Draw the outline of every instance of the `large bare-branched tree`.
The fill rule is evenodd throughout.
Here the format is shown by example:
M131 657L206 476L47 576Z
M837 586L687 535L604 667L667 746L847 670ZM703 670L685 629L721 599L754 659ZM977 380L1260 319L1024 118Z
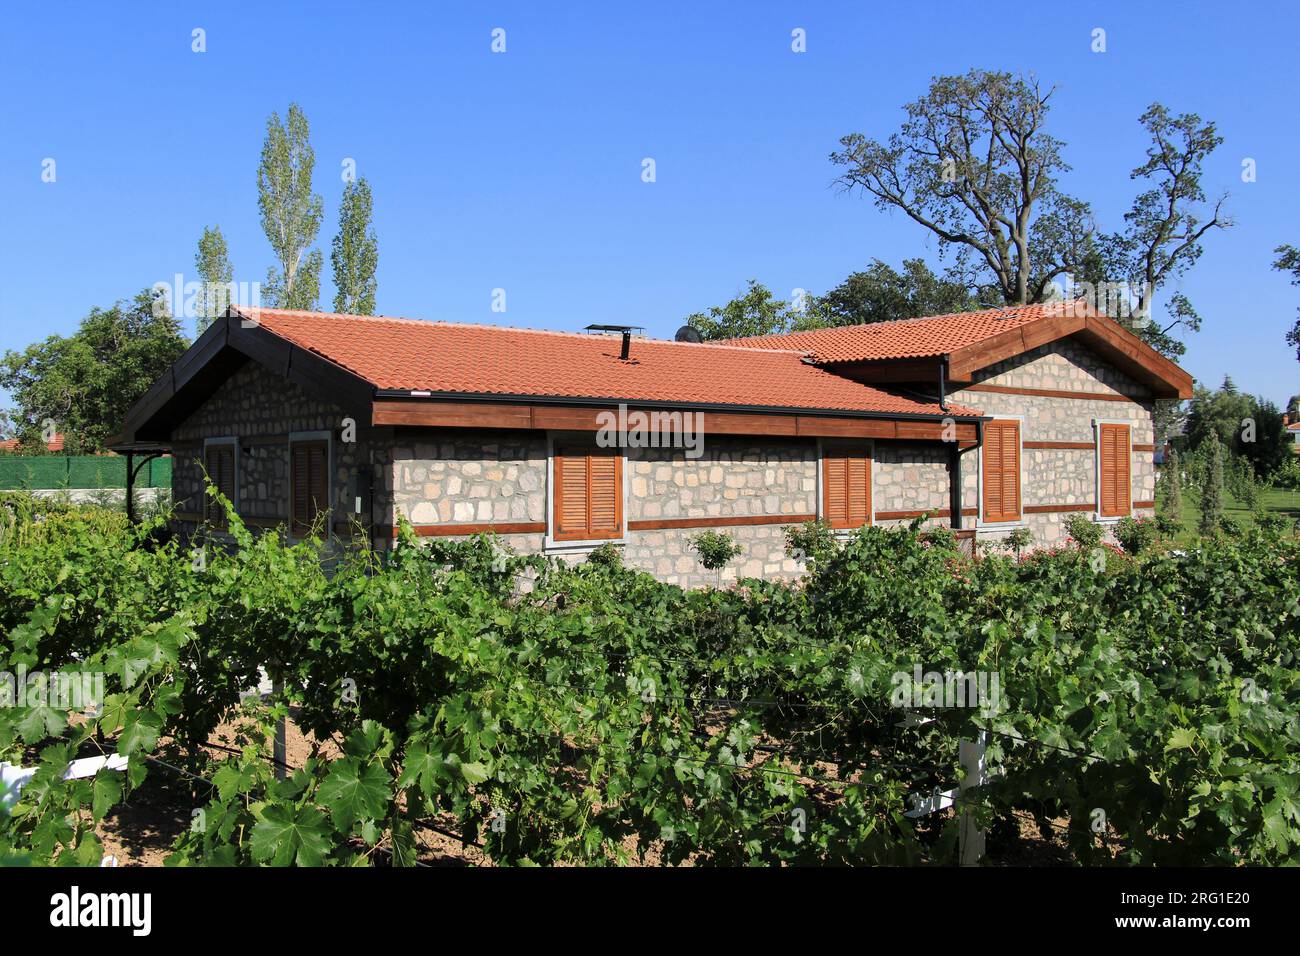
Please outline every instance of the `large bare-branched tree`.
M1130 178L1150 186L1135 197L1131 208L1124 216L1124 229L1097 237L1092 251L1078 272L1090 282L1125 282L1133 292L1137 331L1151 345L1169 356L1182 355L1186 347L1168 333L1181 324L1188 332L1198 331L1202 321L1186 294L1176 290L1166 300L1166 311L1173 321L1163 327L1149 320L1154 295L1171 281L1179 278L1199 259L1203 251L1202 240L1210 231L1230 227L1233 221L1224 214L1225 192L1211 206L1201 184L1203 162L1222 142L1214 123L1204 121L1196 114L1173 115L1161 103L1152 104L1139 120L1151 138L1145 162L1133 170Z
M1062 142L1044 130L1053 90L1043 90L1036 80L977 70L964 76L935 77L927 94L906 106L907 120L884 144L857 133L843 137L831 160L844 168L839 183L868 192L881 209L898 209L939 237L942 252L951 249L957 253L956 272L973 288L992 282L1007 304L1024 304L1050 297L1052 280L1070 271L1086 251L1090 213L1088 205L1061 192L1057 177L1070 168L1061 157Z

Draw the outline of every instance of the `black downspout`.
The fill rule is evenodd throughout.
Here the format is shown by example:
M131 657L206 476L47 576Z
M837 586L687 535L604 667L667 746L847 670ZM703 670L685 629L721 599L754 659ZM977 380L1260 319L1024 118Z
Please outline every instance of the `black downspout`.
M955 440L949 444L950 519L950 524L953 529L962 530L962 484L960 442Z
M946 393L946 376L948 365L948 356L943 356L940 361L939 368L939 408L946 414L949 410Z
M133 466L133 454L129 450L126 454L126 512L128 525L134 525L133 491L134 479Z

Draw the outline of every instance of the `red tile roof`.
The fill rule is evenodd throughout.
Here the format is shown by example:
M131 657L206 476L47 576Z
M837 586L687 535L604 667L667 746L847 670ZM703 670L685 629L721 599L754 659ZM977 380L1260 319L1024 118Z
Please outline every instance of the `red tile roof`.
M1010 307L791 333L729 340L728 344L767 349L797 349L808 353L820 363L929 357L944 355L1007 331L1043 319L1061 316L1073 310L1073 314L1098 314L1079 302L1069 301Z
M62 433L58 433L49 441L44 443L45 447L48 452L56 452L64 450L64 437ZM16 451L19 446L19 438L12 438L10 439L0 440L0 450L11 451Z
M619 359L620 341L617 337L502 327L271 309L239 308L240 313L276 335L342 366L380 389L519 397L599 399L692 404L933 415L944 415L935 402L859 383L805 363L797 351L634 338L627 363ZM979 415L974 409L952 405L946 415Z

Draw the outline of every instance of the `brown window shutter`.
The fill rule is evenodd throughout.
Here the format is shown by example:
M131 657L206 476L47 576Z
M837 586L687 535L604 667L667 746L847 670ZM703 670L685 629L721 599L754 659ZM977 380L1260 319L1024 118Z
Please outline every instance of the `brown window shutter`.
M208 475L216 489L233 504L237 504L235 490L235 447L230 444L217 444L208 446L205 450L205 465ZM206 520L216 528L223 529L227 526L226 510L216 499L208 496L205 509Z
M1018 520L1021 516L1020 485L1020 424L1016 421L994 421L986 424L983 460L984 519L988 521L1005 521Z
M329 510L328 445L326 441L311 440L291 443L291 500L290 504L291 534L297 538L309 533L319 514Z
M1102 424L1100 428L1099 444L1100 452L1100 512L1103 517L1115 517L1129 515L1131 508L1131 451L1129 426L1122 425Z
M835 529L852 529L871 523L871 490L872 458L868 450L849 450L836 449L823 454L823 518Z
M553 506L556 540L589 540L621 537L623 525L622 498L622 454L616 450L577 448L557 449L554 458L554 495Z

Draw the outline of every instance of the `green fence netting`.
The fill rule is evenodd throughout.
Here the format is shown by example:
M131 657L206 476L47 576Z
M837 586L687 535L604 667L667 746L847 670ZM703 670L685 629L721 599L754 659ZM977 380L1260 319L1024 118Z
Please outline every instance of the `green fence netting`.
M0 490L31 489L71 489L126 488L126 459L120 455L103 456L0 456ZM170 487L172 459L167 457L152 460L137 473L136 487Z

